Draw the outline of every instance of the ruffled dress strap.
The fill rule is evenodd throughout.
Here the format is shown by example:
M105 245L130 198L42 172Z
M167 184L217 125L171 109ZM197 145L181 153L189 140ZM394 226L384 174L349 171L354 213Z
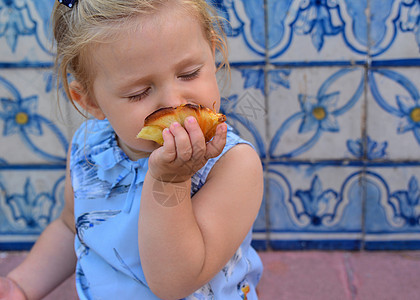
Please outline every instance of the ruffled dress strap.
M122 185L129 186L126 202L122 212L128 213L131 209L134 198L135 190L138 185L144 181L147 172L148 162L148 158L139 159L138 161L131 161L118 145L114 131L107 120L87 120L76 132L73 139L71 161L71 169L73 173L86 174L86 170L89 166L93 169L91 175L96 175L106 188L101 189L105 192L103 198L108 198L115 188ZM76 176L72 176L73 182L77 184ZM75 190L79 190L76 186Z

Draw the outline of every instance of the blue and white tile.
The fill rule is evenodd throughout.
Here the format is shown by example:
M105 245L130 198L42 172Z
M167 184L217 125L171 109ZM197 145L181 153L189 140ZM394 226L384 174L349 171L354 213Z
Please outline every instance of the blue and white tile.
M7 250L28 249L45 227L52 221L58 217L63 207L64 201L64 177L65 171L63 166L59 167L51 166L43 168L20 168L16 166L0 166L0 250L7 249Z
M364 69L359 67L353 68L344 68L330 67L328 68L305 68L279 69L271 70L269 76L270 87L269 102L269 118L270 122L269 133L270 137L269 156L274 159L305 160L315 160L358 159L347 146L350 141L361 140L364 93ZM283 84L273 84L281 77Z
M0 65L11 65L24 67L27 66L51 66L53 59L51 36L51 28L49 20L54 2L53 0L39 0L35 1L27 0L9 0L9 1L0 1Z
M220 16L226 20L224 25L226 34L228 38L229 54L229 61L233 64L246 64L263 63L265 60L266 38L265 29L265 19L264 0L219 0L215 1L208 1L215 5Z
M376 153L373 158L391 160L420 160L420 68L399 68L387 69L380 69L371 69L369 73L369 88L367 114L367 135L372 142L372 146L376 145Z
M378 65L377 60L380 60L381 65L391 64L400 64L409 66L416 65L420 65L420 3L416 0L370 0L369 4L370 10L370 54L373 60L373 65Z
M390 250L413 249L420 249L420 161L416 163L396 164L391 164L378 167L370 167L366 174L366 178L363 182L366 191L365 216L365 248L373 250Z
M269 166L267 179L269 203L270 243L273 249L359 249L362 238L362 197L363 189L359 183L363 171L358 167L340 167L323 164L279 164L273 163Z
M270 62L276 64L307 65L318 65L321 61L324 65L333 64L345 65L362 64L367 60L368 46L368 27L365 13L367 6L367 1L326 0L322 1L300 0L268 0L268 45Z
M58 107L56 90L50 86L56 82L49 77L49 73L42 69L1 69L0 74L0 132L1 136L0 151L0 159L2 164L14 164L65 163L66 155L73 128L66 126L70 122L75 125L78 118L73 107L62 98L62 105Z
M221 112L226 115L228 124L232 125L239 135L253 144L261 158L265 158L267 146L266 139L266 119L268 114L265 103L265 80L263 68L256 67L254 68L231 68L231 80L226 80L220 84L222 99Z

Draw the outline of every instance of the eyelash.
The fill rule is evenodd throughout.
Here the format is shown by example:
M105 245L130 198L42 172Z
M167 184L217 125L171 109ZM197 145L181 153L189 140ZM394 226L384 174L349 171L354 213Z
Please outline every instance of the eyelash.
M145 91L139 94L131 96L128 97L129 101L132 102L140 101L141 100L149 95L151 88L147 88ZM201 70L202 69L197 69L191 73L179 76L180 79L185 81L192 80L198 77Z
M201 68L200 68L196 70L191 73L179 76L182 80L188 80L186 81L194 79L198 77L201 70Z
M134 96L129 96L128 98L130 102L134 102L139 101L148 96L151 90L151 88L147 88L144 92L139 93L141 94L132 95Z

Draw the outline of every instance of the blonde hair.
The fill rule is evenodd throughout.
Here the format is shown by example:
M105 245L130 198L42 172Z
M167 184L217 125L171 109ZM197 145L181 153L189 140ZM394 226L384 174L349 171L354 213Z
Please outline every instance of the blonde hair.
M175 1L194 15L200 23L205 37L214 49L223 56L217 70L224 68L229 72L229 67L226 38L221 20L210 5L204 0L79 0L72 9L56 2L53 12L53 32L56 43L57 57L56 55L57 85L61 82L66 93L74 106L74 102L71 98L69 86L69 74L82 85L85 92L90 93L95 75L92 66L92 45L103 42L107 39L117 38L118 33L115 29L123 26L126 22L140 15L148 14L158 11L160 7L171 1Z

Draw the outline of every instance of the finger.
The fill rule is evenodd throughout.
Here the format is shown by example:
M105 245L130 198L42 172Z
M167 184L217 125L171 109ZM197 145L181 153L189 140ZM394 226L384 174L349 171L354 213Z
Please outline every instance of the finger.
M175 143L176 151L177 158L184 162L189 161L191 158L192 152L192 148L190 138L187 131L177 122L173 122L170 127L170 130L175 139Z
M175 160L176 158L176 152L175 141L174 137L168 128L166 128L162 131L162 135L164 142L163 146L157 149L156 151L159 151L163 161L167 162L171 162Z
M206 152L206 147L204 135L195 117L189 117L185 119L184 125L189 135L192 147L192 159L195 160L202 160Z
M206 153L205 157L208 159L216 157L221 154L226 143L227 127L228 126L224 123L218 125L216 129L216 133L214 137L207 145Z

